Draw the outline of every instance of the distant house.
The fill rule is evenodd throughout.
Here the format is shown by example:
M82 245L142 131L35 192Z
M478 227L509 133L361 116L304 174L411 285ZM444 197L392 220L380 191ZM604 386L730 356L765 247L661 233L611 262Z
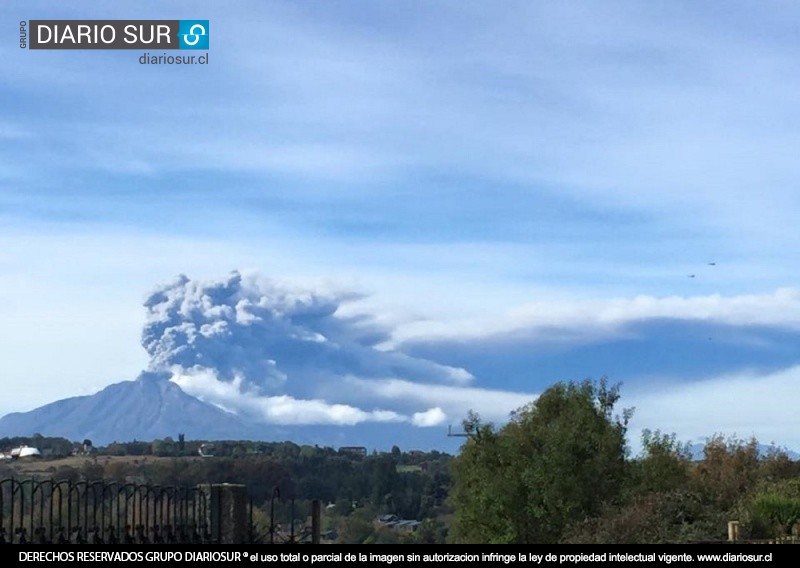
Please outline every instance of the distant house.
M93 446L91 440L85 439L82 444L74 444L72 450L72 456L90 455L93 451Z
M203 457L214 457L213 450L214 452L214 445L207 443L202 443L198 449L198 454Z
M18 448L12 449L9 454L12 459L15 459L41 456L41 451L37 448L24 445Z
M367 456L367 448L360 446L347 446L338 448L339 453L364 457Z
M394 526L395 530L409 531L410 532L416 530L421 523L420 521L414 520L399 520Z
M376 517L375 522L376 526L387 528L393 530L397 530L410 532L416 530L421 523L420 521L414 520L407 520L399 518L397 515L388 514Z

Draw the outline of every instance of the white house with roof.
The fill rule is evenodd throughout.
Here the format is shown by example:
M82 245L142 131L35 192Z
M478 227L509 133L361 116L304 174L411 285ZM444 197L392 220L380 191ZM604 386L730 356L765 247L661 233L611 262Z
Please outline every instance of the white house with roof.
M15 448L10 451L9 456L13 459L24 458L28 457L41 456L41 452L38 448L22 445L21 447Z

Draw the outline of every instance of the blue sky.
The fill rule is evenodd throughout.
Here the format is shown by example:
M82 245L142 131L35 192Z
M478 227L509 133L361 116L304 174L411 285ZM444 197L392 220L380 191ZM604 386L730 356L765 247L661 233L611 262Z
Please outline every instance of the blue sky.
M800 7L790 2L602 2L349 2L170 2L119 2L107 6L11 1L0 6L6 32L0 47L0 293L5 300L0 335L4 382L15 395L0 402L0 414L99 389L155 365L141 343L146 297L182 273L190 278L182 297L218 287L237 269L252 285L241 294L275 305L274 290L319 294L336 307L334 328L375 365L327 368L324 356L307 368L280 351L258 354L287 377L257 404L232 375L194 365L170 370L184 389L236 410L265 411L281 395L295 424L314 401L313 420L343 424L331 407L367 422L388 414L430 430L457 423L470 406L496 421L556 380L606 376L623 384L623 402L637 407L633 428L656 427L692 441L720 432L800 447L800 348L800 252L795 244L800 216L800 113L797 109ZM18 19L210 19L210 63L206 66L139 65L139 51L32 51L19 49L13 30ZM364 321L382 338L379 343L352 334ZM409 358L395 366L385 356Z

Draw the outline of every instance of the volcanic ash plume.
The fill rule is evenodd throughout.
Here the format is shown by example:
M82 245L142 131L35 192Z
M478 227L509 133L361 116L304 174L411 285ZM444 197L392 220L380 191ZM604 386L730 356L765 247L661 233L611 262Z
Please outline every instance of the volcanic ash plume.
M331 394L330 386L345 377L368 379L398 378L418 382L448 382L470 376L465 371L410 357L399 352L377 350L376 346L390 338L387 330L379 328L369 316L344 317L337 313L341 305L359 298L352 294L323 294L283 287L256 277L246 278L234 271L226 279L215 281L193 281L184 276L158 289L146 300L147 322L142 334L142 343L151 358L149 371L170 376L187 391L196 390L219 405L271 420L276 418L275 409L280 406L281 423L299 423L300 419L287 415L286 409L299 405L307 409L335 409L334 416L349 416L350 423L370 419L385 421L403 421L405 415L383 410L367 411L320 399L322 393ZM413 420L427 425L438 413L430 412L427 420ZM247 403L238 395L248 395Z

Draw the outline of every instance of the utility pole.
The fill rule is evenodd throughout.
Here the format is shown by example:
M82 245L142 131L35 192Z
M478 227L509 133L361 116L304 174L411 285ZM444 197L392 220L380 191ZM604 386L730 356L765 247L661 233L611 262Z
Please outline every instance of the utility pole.
M448 424L448 431L447 436L450 437L471 437L471 434L466 432L453 432L452 430L452 426Z

